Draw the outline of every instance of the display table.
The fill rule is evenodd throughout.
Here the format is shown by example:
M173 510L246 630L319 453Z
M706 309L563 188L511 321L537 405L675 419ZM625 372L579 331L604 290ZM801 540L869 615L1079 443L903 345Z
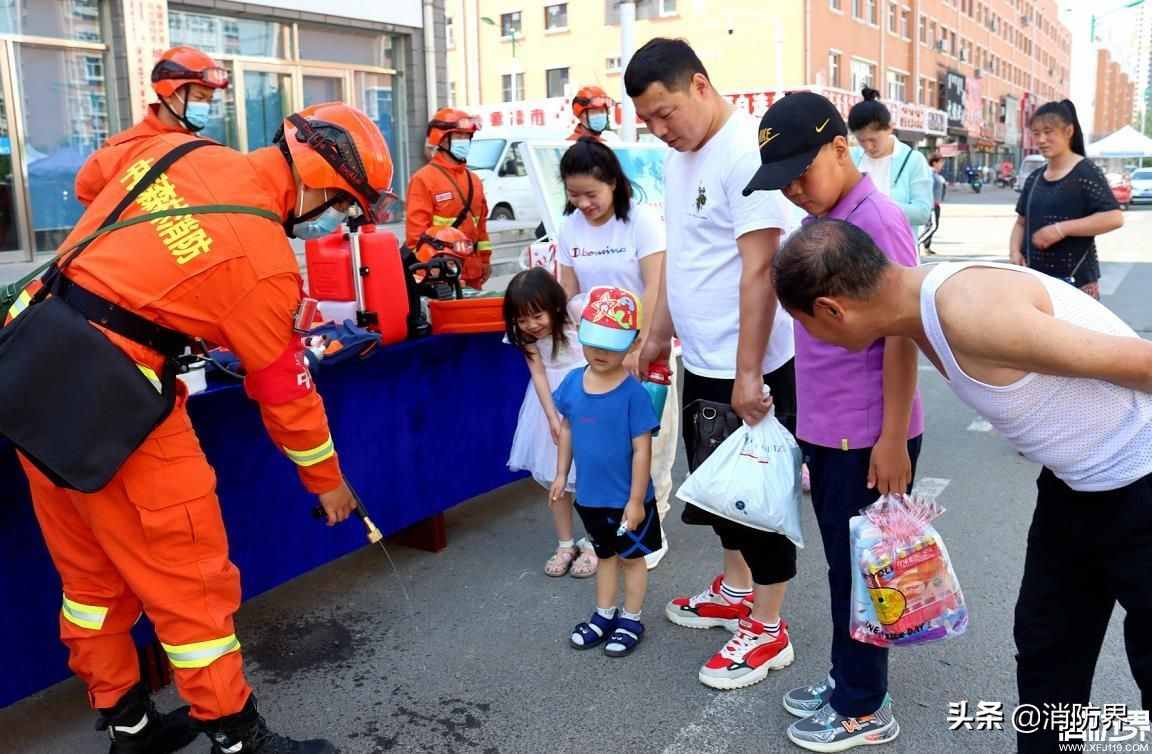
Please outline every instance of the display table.
M316 369L315 380L325 401L334 441L346 476L359 493L373 520L386 536L435 519L448 508L519 478L505 467L519 409L529 379L523 357L497 334L434 337L380 349L369 359ZM300 484L294 467L275 447L262 428L257 408L237 382L191 397L188 408L206 453L218 476L218 491L229 536L232 558L241 570L245 598L254 596L367 544L363 527L356 519L329 529L310 515L317 502ZM35 521L25 479L10 445L0 438L0 559L0 604L8 617L0 623L0 645L10 648L0 682L0 707L68 677L66 650L57 638L61 588Z

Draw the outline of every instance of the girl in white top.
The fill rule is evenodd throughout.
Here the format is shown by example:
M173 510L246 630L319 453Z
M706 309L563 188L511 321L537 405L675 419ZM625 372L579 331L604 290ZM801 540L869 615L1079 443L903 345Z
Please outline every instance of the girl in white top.
M612 149L591 139L581 139L572 145L561 159L560 171L567 195L566 216L558 234L557 255L562 286L570 297L598 286L614 286L636 293L641 301L641 341L647 334L647 318L644 314L653 310L665 257L665 224L657 212L647 206L634 202L632 185ZM673 376L659 431L653 442L652 474L661 520L670 507L671 475L679 434L679 401ZM638 377L639 348L634 348L625 360L626 367ZM645 557L650 569L654 567L668 550L666 535L662 549ZM668 367L674 370L674 358Z
M536 267L520 273L511 280L505 293L503 312L506 328L506 341L520 349L525 356L531 377L520 411L508 462L512 471L528 471L536 482L549 490L556 476L557 452L556 442L562 423L552 399L552 392L572 370L586 364L575 330L583 303L579 299L569 300L564 290L551 274L542 268ZM545 564L546 575L558 577L569 573L583 579L596 573L598 561L591 545L578 547L573 537L572 504L576 470L572 469L568 482L568 492L563 500L551 504L558 543L556 551Z

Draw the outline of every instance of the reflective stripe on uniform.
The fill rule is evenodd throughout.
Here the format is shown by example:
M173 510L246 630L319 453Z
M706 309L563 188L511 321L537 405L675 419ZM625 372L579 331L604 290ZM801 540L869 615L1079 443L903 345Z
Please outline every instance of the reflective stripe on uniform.
M489 241L481 241L476 244L476 251L492 251L492 243Z
M440 227L451 226L455 221L455 217L448 217L433 215L432 222L434 227Z
M240 644L236 635L232 634L222 638L201 642L179 645L161 643L173 666L179 668L200 668L207 667L222 656L240 650Z
M150 368L144 365L138 363L137 366L141 372L149 381L158 392L162 393L162 384L157 374Z
M25 290L20 292L20 293L10 307L9 312L9 316L13 319L25 310L31 301L32 296Z
M70 622L80 627L97 631L101 630L107 616L109 608L100 606L88 605L71 600L64 594L61 611L64 618Z
M287 456L296 464L300 466L311 466L321 462L333 456L335 452L333 442L330 434L324 443L311 449L297 451L284 447L283 449Z

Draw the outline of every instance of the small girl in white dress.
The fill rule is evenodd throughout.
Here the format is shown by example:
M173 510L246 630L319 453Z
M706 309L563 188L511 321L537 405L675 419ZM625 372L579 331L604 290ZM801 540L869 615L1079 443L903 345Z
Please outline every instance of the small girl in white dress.
M552 401L552 392L570 371L586 363L575 332L583 297L575 297L570 304L562 286L547 270L538 267L521 272L512 279L505 293L503 313L506 327L507 342L519 348L525 356L531 376L521 408L508 462L512 471L528 471L545 490L549 490L555 478L557 458L556 442L562 421ZM573 539L572 500L577 469L573 469L568 481L568 493L559 501L551 504L558 543L556 551L545 564L546 575L557 577L569 574L580 579L595 575L598 561L591 545L584 538L578 543Z

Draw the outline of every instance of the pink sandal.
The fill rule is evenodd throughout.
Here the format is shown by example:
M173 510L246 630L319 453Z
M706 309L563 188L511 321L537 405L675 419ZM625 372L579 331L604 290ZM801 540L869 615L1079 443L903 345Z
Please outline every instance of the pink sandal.
M577 557L578 551L577 547L558 547L556 551L547 561L545 565L545 574L551 577L561 577L567 574L572 566Z
M590 543L585 542L580 551L579 557L575 559L570 570L570 575L575 578L588 578L594 575L597 570L599 561Z

